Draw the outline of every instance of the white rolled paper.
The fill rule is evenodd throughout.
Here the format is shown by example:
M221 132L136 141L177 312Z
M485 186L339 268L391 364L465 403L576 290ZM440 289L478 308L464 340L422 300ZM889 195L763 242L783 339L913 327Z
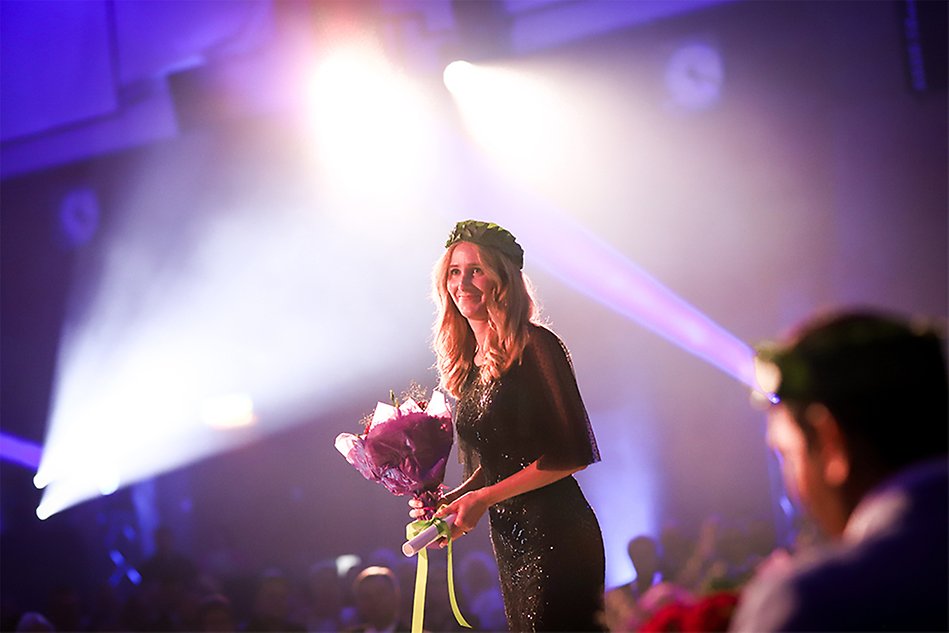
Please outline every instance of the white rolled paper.
M403 544L402 549L403 554L407 557L411 557L438 539L439 535L438 529L436 525L431 525L413 538ZM447 516L442 519L450 528L453 524L457 514L454 513Z

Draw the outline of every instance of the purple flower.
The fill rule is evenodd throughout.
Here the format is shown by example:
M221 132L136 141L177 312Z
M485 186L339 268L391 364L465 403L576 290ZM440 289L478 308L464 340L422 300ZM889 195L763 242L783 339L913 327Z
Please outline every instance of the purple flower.
M451 416L442 394L436 391L424 412L411 400L398 409L391 407L376 411L376 417L366 433L359 435L341 433L336 439L336 449L367 479L380 483L395 495L412 494L416 496L436 491L444 479L446 465L453 441L453 433ZM392 411L390 417L382 417L388 409Z

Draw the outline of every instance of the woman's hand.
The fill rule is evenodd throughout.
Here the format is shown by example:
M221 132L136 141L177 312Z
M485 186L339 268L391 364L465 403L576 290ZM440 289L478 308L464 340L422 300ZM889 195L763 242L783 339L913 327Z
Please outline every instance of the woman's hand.
M441 495L434 504L437 507L450 504L469 491L479 489L483 484L480 465L475 471L464 483L452 490ZM410 507L409 516L416 520L424 519L428 518L424 510L424 504L413 497L408 502Z
M441 505L435 513L435 518L443 518L452 514L456 514L451 530L450 538L455 539L474 529L490 505L481 489L463 494L455 500L445 505ZM439 547L443 547L447 544L443 539Z
M415 520L425 520L431 518L432 507L430 504L428 507L429 512L427 514L425 503L415 497L411 497L408 502L410 507L409 516ZM463 492L458 489L440 495L434 503L434 507L439 507L450 503L459 497Z
M408 504L410 507L409 516L414 520L421 520L425 518L425 511L423 502L415 497L409 498ZM444 504L443 497L438 500L438 505Z

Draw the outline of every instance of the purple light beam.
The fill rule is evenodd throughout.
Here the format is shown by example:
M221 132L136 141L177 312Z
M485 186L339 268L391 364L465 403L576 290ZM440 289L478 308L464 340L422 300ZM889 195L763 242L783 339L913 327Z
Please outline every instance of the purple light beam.
M754 352L752 348L716 323L581 225L554 210L547 209L540 215L532 212L505 214L512 224L531 227L526 233L530 243L530 258L573 288L708 362L752 389L757 389L754 368Z
M18 464L36 471L38 467L42 453L42 448L36 444L4 433L0 433L0 458L7 461Z

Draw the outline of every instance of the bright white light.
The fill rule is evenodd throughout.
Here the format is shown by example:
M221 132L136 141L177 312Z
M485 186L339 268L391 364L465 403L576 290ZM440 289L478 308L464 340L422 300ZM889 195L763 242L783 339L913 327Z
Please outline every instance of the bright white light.
M115 203L117 221L102 231L94 249L78 253L79 280L61 340L47 435L34 483L44 490L37 516L46 517L88 499L255 440L286 425L312 419L329 403L356 401L365 396L366 380L397 367L419 381L429 381L427 275L434 255L411 244L438 244L443 232L404 220L366 223L366 214L355 213L358 224L326 201L330 193L297 187L292 179L261 191L256 172L231 179L247 185L202 196L206 180L193 175L205 172L211 156L201 147L143 165L139 177ZM420 298L407 306L405 296Z
M98 477L98 491L104 496L110 495L116 492L121 485L121 481L117 472L113 470L104 470Z
M447 65L443 73L443 80L446 87L449 91L455 94L464 94L466 79L471 77L474 71L474 66L469 62L462 60L456 60Z
M349 196L356 195L375 204L415 191L434 167L432 122L434 118L429 98L407 74L388 61L375 41L367 39L328 52L315 69L309 83L307 95L312 143L326 183Z
M757 387L757 390L765 394L772 394L777 390L780 385L781 379L781 373L776 364L762 359L756 354L753 362L755 379Z
M530 181L541 182L566 175L575 163L574 156L579 132L571 103L571 96L557 89L554 84L539 75L516 69L471 64L467 62L453 62L445 71L445 82L454 97L469 134L503 169Z
M349 570L361 563L361 559L357 556L353 554L345 554L337 557L335 561L338 577L344 577L349 571Z
M254 412L252 399L247 394L227 394L206 399L203 404L201 416L203 423L210 427L221 429L244 427L255 423L256 419Z

